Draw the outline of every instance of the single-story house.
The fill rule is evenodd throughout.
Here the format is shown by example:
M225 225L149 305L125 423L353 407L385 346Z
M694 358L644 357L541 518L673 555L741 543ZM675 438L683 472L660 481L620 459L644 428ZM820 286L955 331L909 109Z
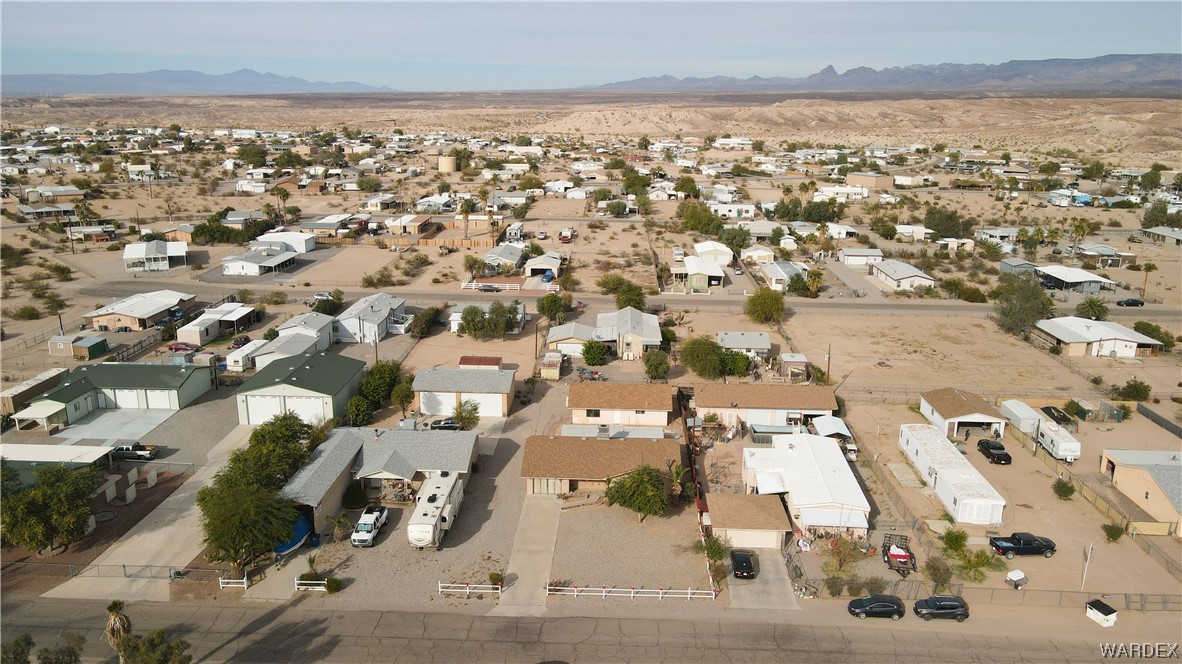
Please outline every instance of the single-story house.
M389 233L397 235L410 234L416 235L425 233L431 221L430 215L408 215L410 214L393 219L386 220L385 224Z
M362 199L359 203L359 209L365 211L374 212L378 212L396 207L398 204L398 199L396 195L388 193L378 193Z
M262 318L262 314L251 306L239 303L227 303L207 309L195 319L176 330L176 337L178 341L200 346L223 335L232 335L248 329Z
M673 394L669 385L644 383L612 383L585 382L570 384L566 405L571 411L572 423L578 425L593 424L598 425L665 426L669 424L673 410Z
M1102 244L1085 244L1078 247L1077 257L1084 261L1092 263L1102 268L1113 267L1121 267L1127 264L1136 263L1136 254L1118 250L1110 246Z
M314 352L272 361L235 391L239 424L256 425L287 412L293 413L306 423L315 424L334 418L346 419L346 403L356 393L365 365L363 361L325 352Z
M187 265L187 258L188 246L186 242L173 242L158 240L127 244L124 248L123 259L125 270L131 272L156 271L166 271L172 268L172 259L179 259L182 264Z
M461 401L470 400L477 402L480 417L506 417L510 411L515 381L515 370L500 369L496 370L441 368L425 368L416 373L413 385L415 393L413 407L424 415L452 415Z
M625 475L643 466L650 466L667 477L671 466L685 463L683 446L676 439L612 439L548 436L531 436L526 439L520 476L525 480L527 494L564 494L576 491L605 491L609 480ZM667 485L672 486L672 480L667 478Z
M281 252L293 252L297 254L304 254L314 250L316 246L316 237L310 234L295 232L274 232L261 235L250 243L250 248L254 250L271 249Z
M327 349L332 339L332 317L314 312L310 312L296 316L276 328L278 336L259 349L253 356L255 368L262 369L274 361L285 358L304 355Z
M552 327L548 331L546 339L546 349L557 350L566 355L581 357L584 343L594 338L596 328L582 323L567 323Z
M1053 264L1044 266L1036 266L1035 271L1044 287L1049 289L1068 290L1084 293L1097 293L1106 288L1110 290L1116 288L1114 281L1079 268Z
M773 435L771 449L749 448L743 450L742 476L746 493L765 495L782 493L791 517L798 530L820 537L830 534L865 535L869 527L870 506L840 446L829 438L806 433ZM713 498L708 494L708 504Z
M888 259L870 264L870 274L894 290L913 290L924 287L934 287L935 279L912 265L893 259Z
M117 235L116 230L113 225L93 225L89 226L81 226L69 227L65 229L68 239L82 241L103 242L115 240Z
M846 185L865 187L871 189L887 189L893 187L894 183L894 176L885 174L862 172L850 172L845 177Z
M929 236L933 235L935 232L920 225L902 224L897 224L895 239L900 242L907 243L922 243L927 241Z
M670 269L671 275L675 279L684 281L686 289L693 292L703 292L714 286L722 285L724 274L722 266L709 260L705 260L698 256L684 256L682 264L673 264Z
M100 335L65 334L52 336L48 342L48 355L69 357L84 361L94 359L109 351L107 340Z
M725 350L737 351L745 354L752 358L766 359L771 351L771 344L770 335L766 332L736 331L719 331L717 335L717 340L720 346Z
M269 342L261 339L251 341L237 349L229 351L226 356L226 371L231 372L242 372L255 368L255 362L254 358L263 347L267 346Z
M315 337L317 341L315 350L326 350L332 341L333 317L315 312L308 312L294 316L276 328L279 338L291 335L307 335Z
M646 350L659 348L662 341L662 335L657 317L630 307L613 312L602 313L597 316L596 337L610 346L618 357L625 360L641 359Z
M743 249L740 253L740 259L744 262L748 263L765 264L774 261L776 255L774 251L767 247L760 245L753 245Z
M1069 316L1038 321L1031 332L1032 340L1045 347L1059 347L1065 356L1118 357L1147 357L1156 356L1163 344L1159 341L1112 321L1091 320L1073 316Z
M1167 532L1149 533L1144 534L1161 534L1176 537L1182 531L1182 456L1176 451L1158 451L1115 449L1104 449L1102 455L1099 470L1107 477L1113 486L1160 523L1168 524ZM1138 525L1140 531L1144 526Z
M265 215L260 211L243 210L245 211L231 210L226 215L220 223L225 226L237 229L243 229L249 222L265 220Z
M996 433L1000 436L1004 434L1007 421L995 407L979 395L955 388L943 388L926 392L920 393L920 413L947 436L957 437L960 429L966 427L980 427Z
M798 274L805 278L808 268L804 264L787 261L774 261L774 262L761 265L759 267L770 289L779 292L785 292L793 276Z
M883 252L879 249L849 248L843 248L838 250L837 257L839 261L848 266L861 266L883 261Z
M448 320L449 330L454 333L459 334L463 311L471 306L479 307L487 316L491 308L492 302L478 302L476 303L455 303L450 306ZM517 316L507 333L516 335L521 333L528 318L525 308L517 301L510 304L516 307Z
M814 417L834 413L838 407L833 387L814 385L737 384L707 383L695 385L693 403L698 417L703 419L712 414L717 416L720 423L726 426L736 426L741 422L749 426L781 427L802 424Z
M998 525L1002 523L1006 501L985 478L936 426L925 424L905 424L900 426L899 446L924 482L929 485L955 523Z
M781 550L786 536L793 528L780 495L709 493L706 497L708 508L708 518L714 535L733 548L756 548Z
M1021 258L1011 256L1001 260L999 268L1001 273L1006 274L1019 274L1034 273L1037 267L1036 264Z
M269 245L261 248L253 249L241 255L223 257L222 262L223 275L232 276L260 276L266 273L282 271L294 265L298 256L297 252L278 249L273 246Z
M525 257L523 249L520 245L505 243L493 247L484 255L483 259L486 264L500 269L504 266L509 266L514 270L519 269L523 264Z
M694 244L694 254L705 262L714 263L720 267L728 265L734 259L734 252L726 245L716 241L705 241Z
M1182 244L1182 229L1163 226L1157 226L1150 228L1141 230L1141 236L1146 238L1155 243L1160 242L1164 244L1177 246Z
M114 329L120 327L130 327L134 330L144 330L153 327L157 321L171 318L174 311L186 308L194 303L197 296L170 290L162 290L133 295L108 305L83 314L83 321L95 329Z
M116 408L178 410L184 407L211 389L211 368L191 365L122 363L109 362L78 367L61 379L61 383L38 397L31 399L25 409L13 415L19 428L34 422L43 427L73 424L95 410Z
M407 319L404 299L385 293L376 293L362 298L337 315L332 324L332 341L340 343L365 343L378 341L395 332L401 333L405 331L403 324Z

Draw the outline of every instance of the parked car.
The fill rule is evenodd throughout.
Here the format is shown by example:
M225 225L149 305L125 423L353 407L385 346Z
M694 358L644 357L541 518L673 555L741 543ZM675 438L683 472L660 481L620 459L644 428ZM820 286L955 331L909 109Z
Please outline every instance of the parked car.
M350 540L353 546L363 547L373 546L380 530L387 523L388 511L386 507L378 505L371 505L366 507L357 524Z
M319 292L315 292L312 299L315 301L324 300L331 300L333 295L329 292L321 291Z
M868 617L888 617L896 621L901 619L906 613L904 604L899 597L891 595L874 595L851 600L848 605L848 610L850 614L860 619L864 619Z
M757 573L755 565L756 557L752 552L745 550L740 550L736 549L731 551L731 558L733 574L735 578L746 579L752 579L756 578Z
M953 619L961 623L969 617L969 608L966 602L959 596L941 595L935 595L926 599L918 600L913 607L915 615L928 622L934 618Z
M742 275L743 271L741 266L736 264L734 267L733 271L735 275Z
M246 335L242 335L234 339L230 345L230 349L237 349L242 347L251 342L250 337Z
M442 430L455 431L462 430L459 424L456 420L449 418L437 420L430 423L428 428L431 430Z
M1001 443L997 440L985 439L980 439L977 444L978 450L988 459L990 463L1001 465L1008 465L1012 463L1012 458Z
M499 292L499 288L495 285L491 284L481 284L478 288L478 292Z
M536 233L536 239L543 240L547 239L549 234L544 230L538 230Z
M168 345L168 350L174 352L186 352L199 350L199 346L183 342L175 342Z
M1143 300L1136 298L1127 298L1116 301L1117 306L1126 307L1141 307L1145 304Z
M1052 540L1025 532L1016 532L1007 537L989 537L990 548L996 553L1012 560L1016 555L1042 555L1047 558L1052 557L1056 551L1056 545Z
M158 447L154 445L146 445L137 442L117 445L113 450L112 455L115 459L122 460L127 460L144 461L154 459L158 454Z

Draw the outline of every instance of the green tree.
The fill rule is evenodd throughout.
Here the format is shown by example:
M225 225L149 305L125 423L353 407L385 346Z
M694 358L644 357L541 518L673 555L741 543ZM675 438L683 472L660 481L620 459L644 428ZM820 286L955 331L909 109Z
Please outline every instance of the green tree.
M409 332L412 338L421 339L430 334L432 328L438 320L441 312L440 307L428 307L416 313L412 320Z
M536 304L536 308L539 315L545 317L550 325L561 325L565 320L566 308L566 304L562 297L556 293L550 293L538 299Z
M700 336L688 340L682 345L680 358L680 362L700 377L709 380L716 379L723 375L725 355L722 347L714 340L708 337Z
M733 350L724 350L723 366L723 370L726 375L739 376L746 375L750 370L751 359L745 354L741 352Z
M1091 180L1102 180L1105 174L1106 168L1103 162L1097 160L1093 160L1084 167L1081 174L1083 178Z
M1088 318L1094 320L1106 320L1109 314L1109 310L1106 304L1100 298L1093 296L1087 297L1076 306L1075 313L1077 317Z
M202 488L197 495L197 503L202 513L203 543L208 548L207 559L211 562L230 563L232 577L241 578L246 567L257 558L269 552L292 536L292 529L298 515L294 502L280 497L277 491L255 484L237 484L215 481L213 485Z
M607 364L609 357L609 347L604 343L598 340L592 339L585 342L582 347L582 355L584 362L587 366L601 366Z
M275 167L280 169L295 168L300 168L308 165L308 162L301 156L295 153L290 150L286 150L275 157L274 163Z
M124 662L124 655L120 650L120 646L124 639L131 633L131 620L124 612L124 602L120 600L112 600L106 608L107 619L104 629L104 637L107 642L118 655L121 664Z
M363 176L357 179L357 187L362 191L370 193L374 193L380 191L382 188L382 182L377 176Z
M606 212L610 215L617 218L627 216L627 204L622 201L610 201L606 207Z
M1049 177L1058 174L1060 171L1061 166L1058 162L1049 161L1042 164L1037 168L1039 173Z
M740 252L751 244L751 239L750 232L744 228L729 228L721 231L718 235L718 241L727 246L736 256L740 255Z
M1140 178L1139 183L1143 191L1152 191L1161 186L1162 180L1162 176L1160 170L1151 170L1143 174Z
M591 191L592 200L597 203L610 200L615 197L612 191L606 188L598 188Z
M535 189L543 189L545 184L543 180L537 176L533 175L526 175L521 178L518 184L520 190L525 191Z
M1134 324L1133 329L1138 333L1143 334L1160 342L1163 344L1163 350L1170 353L1176 345L1176 339L1172 333L1158 325L1145 321L1139 321Z
M413 374L408 374L402 381L395 386L391 392L390 398L393 405L397 406L402 414L405 415L414 398L413 379Z
M1168 203L1165 201L1155 201L1148 207L1144 213L1142 223L1142 228L1151 228L1159 226L1165 226L1173 228L1177 228L1182 227L1182 212L1168 213Z
M971 220L962 218L959 211L934 205L926 209L923 225L934 232L937 237L964 238L970 237L973 224Z
M264 146L256 144L247 144L238 147L236 153L237 159L243 162L247 165L253 168L261 168L266 164L267 156L267 152Z
M646 376L652 380L663 380L667 377L671 367L668 356L664 351L654 349L646 351L643 356L643 360Z
M455 406L452 417L459 425L462 430L468 431L478 426L480 418L479 405L475 400L465 399Z
M647 135L643 135L637 142L637 148L642 151L647 151L651 147L652 143Z
M524 147L532 145L532 139L527 135L518 135L514 140L514 145L521 147Z
M517 303L506 304L495 300L490 306L486 322L485 332L490 337L498 338L503 340L506 336L515 326L518 316Z
M276 416L256 427L251 434L247 447L234 450L225 466L215 477L215 482L226 484L245 484L262 486L267 489L277 491L283 487L291 476L308 461L310 455L308 444L312 437L313 427L302 421L295 413L288 412Z
M773 323L783 320L785 310L783 294L766 287L761 287L748 298L746 305L746 315L753 321L757 323Z
M1116 397L1123 399L1141 402L1146 401L1151 397L1151 387L1145 382L1135 378L1130 378L1125 385L1116 390Z
M133 635L128 635L121 640L118 650L123 664L191 664L192 656L187 652L191 647L189 643L183 639L168 639L163 629L158 629L145 636Z
M458 329L458 333L468 335L476 339L483 339L489 336L488 332L487 315L483 309L476 305L471 305L464 308L461 314L461 319Z
M685 175L678 179L674 186L674 191L682 193L688 198L698 198L700 195L700 190L693 178L689 175Z
M99 486L99 480L91 469L74 469L61 465L49 465L33 471L34 485L11 494L7 491L18 484L20 479L14 480L10 469L4 483L6 491L0 506L0 523L5 539L34 553L52 547L57 543L68 545L85 535L91 513L90 504L92 495Z
M365 397L360 395L356 395L349 399L346 405L346 410L351 426L363 426L369 423L372 419L374 407L370 400Z
M82 664L81 654L86 642L85 637L79 634L67 632L62 635L63 644L53 648L43 648L37 652L37 664Z
M630 307L639 310L643 310L645 306L646 298L644 291L639 285L630 282L618 290L614 293L616 306L619 309Z
M638 514L640 523L648 516L656 516L662 514L669 505L669 496L665 483L665 479L653 466L645 465L629 473L610 482L605 494L610 503L618 504Z
M30 656L36 644L28 633L21 633L8 642L4 643L0 648L0 664L29 664L30 660Z
M989 294L994 301L994 311L997 323L1003 330L1015 334L1030 328L1040 320L1048 317L1053 312L1053 304L1045 294L1037 279L1028 275L1001 274L999 278L999 285Z
M271 341L278 338L278 332L276 328L269 328L263 335L263 339L267 341Z

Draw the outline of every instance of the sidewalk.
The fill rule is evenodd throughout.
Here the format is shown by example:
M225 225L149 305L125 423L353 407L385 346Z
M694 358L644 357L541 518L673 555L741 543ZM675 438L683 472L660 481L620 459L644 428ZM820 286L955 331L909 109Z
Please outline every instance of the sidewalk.
M506 587L496 608L490 611L489 615L500 616L540 616L545 612L546 596L545 586L549 583L559 521L561 505L556 495L526 495L506 574Z
M226 462L232 450L245 445L252 430L251 426L237 426L207 454L207 463L139 523L96 559L86 571L44 594L48 598L105 599L118 597L126 601L135 600L169 601L169 579L98 578L97 565L146 565L185 568L203 549L199 510L196 504L197 491L207 485Z

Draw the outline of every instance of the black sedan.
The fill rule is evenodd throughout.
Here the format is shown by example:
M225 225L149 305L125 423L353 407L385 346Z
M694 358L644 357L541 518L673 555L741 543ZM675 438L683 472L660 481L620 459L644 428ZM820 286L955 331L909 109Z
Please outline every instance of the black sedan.
M990 463L1001 465L1008 465L1012 463L1012 458L1001 443L997 440L985 439L980 439L977 444L978 450L988 459Z
M874 595L851 600L848 605L848 609L850 614L860 619L864 619L868 617L888 617L896 621L901 619L906 613L904 604L899 597L890 595Z
M752 552L744 550L731 550L731 557L732 567L734 578L747 579L755 579L757 572L755 565L756 557Z
M1145 303L1143 300L1136 298L1127 298L1116 301L1116 305L1122 307L1143 307Z
M962 622L969 617L969 606L960 596L936 595L919 601L914 604L914 614L927 622L935 618L954 619L958 622Z
M438 430L457 431L461 429L459 423L453 419L443 419L434 421L429 424L429 430Z

